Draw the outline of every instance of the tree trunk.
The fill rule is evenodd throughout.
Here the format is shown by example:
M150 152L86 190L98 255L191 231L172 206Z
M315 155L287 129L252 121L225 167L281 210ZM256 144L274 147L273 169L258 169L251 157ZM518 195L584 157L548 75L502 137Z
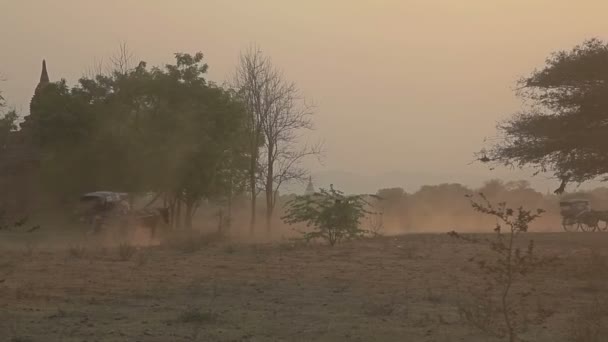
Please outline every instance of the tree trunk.
M181 209L181 205L182 201L178 198L176 200L175 219L175 223L174 221L175 227L176 229L180 229L182 228Z
M254 153L251 161L249 173L250 179L249 179L251 191L251 206L250 229L250 234L253 235L254 233L256 222L256 209L257 211L256 202L256 197L257 193L256 184L256 171L257 155Z
M192 230L192 222L194 211L194 202L189 200L186 203L186 207L184 221L185 228L189 230Z
M267 233L270 234L272 227L272 218L274 203L274 193L273 189L274 183L274 172L273 168L274 164L273 159L274 148L270 143L268 147L267 168L267 175L265 184L266 206L266 223Z
M233 179L231 175L230 185L227 202L227 215L226 220L227 220L226 224L226 228L230 231L232 220L232 210L233 184Z
M168 204L169 208L169 213L170 217L169 218L170 222L170 226L171 230L176 228L175 224L176 212L176 202L175 198L170 198L169 200L166 196L165 200L166 204L165 203L166 207Z
M218 214L218 233L221 234L223 233L224 223L224 217L223 210L224 209L220 208Z

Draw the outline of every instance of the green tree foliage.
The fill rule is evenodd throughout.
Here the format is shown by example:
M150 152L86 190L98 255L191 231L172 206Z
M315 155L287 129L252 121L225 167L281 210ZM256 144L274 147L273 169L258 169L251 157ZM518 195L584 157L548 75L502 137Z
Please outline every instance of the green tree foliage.
M608 116L608 50L608 44L598 39L591 39L569 51L562 51L555 53L547 59L546 66L520 81L519 88L519 96L531 105L498 126L501 138L498 143L486 150L481 151L480 157L482 161L522 167L530 166L541 172L552 172L562 183L555 193L562 193L568 182L582 182L604 176L608 171L608 145L604 142L608 131L606 123Z
M245 121L243 108L233 92L208 82L204 77L208 67L203 61L202 52L193 55L177 53L174 64L150 68L143 62L133 69L120 69L108 75L97 75L92 78L82 78L77 86L69 89L64 81L46 86L39 91L32 103L32 113L24 128L30 129L42 150L45 157L42 168L46 182L55 193L71 198L79 193L101 189L108 189L139 193L150 192L163 193L174 203L184 204L184 222L190 226L192 216L202 200L222 196L232 187L246 158L242 152Z
M18 118L17 112L13 109L6 110L6 104L4 98L0 92L0 151L3 149L7 142L10 132L15 131L18 127L16 122Z
M305 223L307 227L312 228L312 231L302 231L304 239L308 241L321 238L326 241L332 246L341 241L347 239L352 239L364 236L368 232L360 227L360 221L365 215L374 214L368 210L369 204L365 195L352 195L348 196L330 186L330 190L320 189L320 192L310 195L295 196L296 198L288 202L286 213L283 219L286 223L291 224Z

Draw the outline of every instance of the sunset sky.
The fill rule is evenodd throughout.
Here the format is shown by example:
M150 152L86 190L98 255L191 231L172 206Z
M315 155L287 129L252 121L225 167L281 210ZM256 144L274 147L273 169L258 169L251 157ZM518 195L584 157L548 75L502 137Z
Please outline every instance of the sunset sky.
M96 61L109 56L125 41L138 57L153 65L171 61L173 52L203 52L210 67L209 78L217 83L226 80L234 69L239 51L256 42L318 108L314 119L317 130L309 139L325 141L326 154L322 165L310 162L312 171L325 181L340 184L341 171L354 174L352 182L364 184L357 192L390 184L411 190L423 182L461 182L474 186L491 177L529 178L540 191L557 186L557 182L531 177L531 172L504 170L489 171L484 165L471 164L473 153L482 147L484 138L494 136L496 122L509 116L522 106L512 91L517 79L542 66L546 57L555 50L568 49L588 38L608 38L608 0L444 0L440 1L424 0L317 0L297 1L275 0L238 1L216 0L134 1L118 0L94 1L70 0L0 0L0 74L5 80L0 87L9 103L25 115L39 76L41 60L45 57L51 81L66 78L71 85Z

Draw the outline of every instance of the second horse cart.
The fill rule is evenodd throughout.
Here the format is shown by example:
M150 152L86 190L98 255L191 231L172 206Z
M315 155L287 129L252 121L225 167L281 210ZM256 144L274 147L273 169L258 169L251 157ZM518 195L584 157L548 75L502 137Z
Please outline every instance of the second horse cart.
M584 231L582 232L604 231L608 231L608 211L593 210L590 205L590 201L585 199L574 199L560 202L560 211L562 218L562 225L565 231L569 232Z

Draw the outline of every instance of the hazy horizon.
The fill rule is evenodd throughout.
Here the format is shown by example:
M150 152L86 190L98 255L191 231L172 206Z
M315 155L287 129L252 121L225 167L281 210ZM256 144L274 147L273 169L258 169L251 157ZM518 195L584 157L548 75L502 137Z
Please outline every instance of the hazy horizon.
M430 180L436 183L457 182L472 186L492 178L527 179L541 192L557 187L557 182L531 176L531 171L491 170L473 161L473 153L483 147L483 139L494 135L496 122L509 116L521 107L512 90L518 78L541 66L550 52L570 48L586 39L608 32L608 22L604 17L608 3L601 1L582 1L575 4L569 1L544 0L528 1L376 1L308 1L297 4L276 0L237 3L222 1L134 2L110 1L96 3L66 0L61 2L17 1L7 2L0 13L0 30L6 33L0 58L0 73L5 80L0 87L9 103L25 115L39 77L42 59L46 59L50 78L55 82L64 77L71 85L95 62L112 54L125 41L137 57L153 65L171 61L173 53L203 51L210 66L209 79L221 83L232 73L239 51L252 43L258 44L318 108L314 121L317 129L311 139L325 140L326 152L323 164L309 163L312 173L350 172L370 179L366 187L384 187L388 178L375 180L374 176L393 172L412 178L393 185L405 187Z

